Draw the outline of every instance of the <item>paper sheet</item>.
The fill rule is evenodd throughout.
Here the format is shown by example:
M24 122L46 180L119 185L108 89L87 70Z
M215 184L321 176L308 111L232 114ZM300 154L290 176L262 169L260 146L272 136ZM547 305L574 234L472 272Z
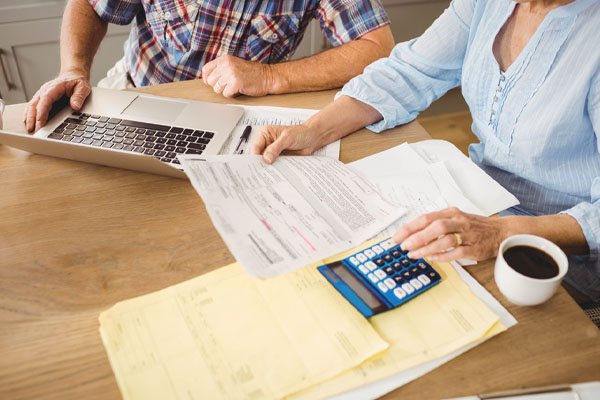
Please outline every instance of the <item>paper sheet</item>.
M241 106L244 110L244 115L237 124L229 138L223 146L220 153L221 155L236 154L250 154L251 145L260 127L267 125L297 125L303 123L319 111L317 110L262 106ZM339 159L340 145L340 139L314 152L313 155L318 156L324 156ZM252 131L247 141L241 141L242 134L247 126L252 126Z
M482 211L484 215L491 215L511 207L519 203L515 196L510 193L490 177L451 143L441 140L427 140L409 145L428 163L443 161L454 179L458 184L464 195Z
M235 258L251 276L266 278L276 276L310 264L358 245L398 219L406 210L394 206L384 200L371 185L351 168L332 158L311 156L305 157L292 156L280 157L271 165L264 164L260 156L185 156L180 158L183 168L196 190L202 198L213 223Z
M499 317L498 322L480 339L470 344L439 358L430 361L404 371L398 372L388 377L340 394L331 397L331 400L353 400L372 399L380 397L407 383L420 377L482 343L509 328L517 324L516 319L484 288L467 272L456 262L450 263L463 281L476 296L495 314Z
M468 287L451 264L445 263L433 264L442 276L442 281L435 287L398 308L372 317L370 321L376 330L390 345L386 351L366 361L360 365L330 380L291 396L290 399L311 399L327 397L392 376L400 371L405 371L448 355L485 337L499 333L506 329L499 321L499 317L486 306ZM355 396L351 398L372 398L372 396ZM395 389L388 386L387 391Z
M263 281L248 277L237 263L151 294L119 303L100 315L100 332L121 392L125 399L227 399L250 398L258 400L280 398L342 372L386 348L386 342L380 338L364 317L341 296L314 267L302 269L281 277Z

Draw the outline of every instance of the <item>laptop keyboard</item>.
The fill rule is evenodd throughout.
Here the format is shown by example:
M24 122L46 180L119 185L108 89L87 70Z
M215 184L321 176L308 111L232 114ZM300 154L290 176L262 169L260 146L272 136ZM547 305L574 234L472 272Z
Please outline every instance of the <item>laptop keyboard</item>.
M71 116L65 119L47 138L124 151L142 153L156 158L164 162L178 164L177 154L202 154L209 142L214 136L213 132L190 129L108 117L77 112L73 112Z

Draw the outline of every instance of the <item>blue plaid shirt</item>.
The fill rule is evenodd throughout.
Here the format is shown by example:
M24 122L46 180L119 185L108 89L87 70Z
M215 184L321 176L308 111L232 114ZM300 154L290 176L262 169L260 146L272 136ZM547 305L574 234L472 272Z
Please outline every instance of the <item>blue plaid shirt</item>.
M107 22L124 25L128 24L135 18L129 37L124 46L125 55L130 74L136 87L199 78L204 64L221 55L229 54L249 60L265 63L276 63L289 59L298 46L310 21L315 18L319 21L322 31L332 45L337 46L358 38L371 31L388 24L389 20L379 0L286 0L282 1L180 0L88 0L98 15Z

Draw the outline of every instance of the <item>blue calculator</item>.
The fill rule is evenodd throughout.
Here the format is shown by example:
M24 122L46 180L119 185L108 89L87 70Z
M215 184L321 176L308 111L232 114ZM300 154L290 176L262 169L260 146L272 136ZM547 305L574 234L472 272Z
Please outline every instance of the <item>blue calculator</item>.
M367 318L397 307L427 290L441 281L441 276L432 266L423 259L414 260L408 257L405 252L389 238L337 262L320 266L318 269L335 288L358 310Z

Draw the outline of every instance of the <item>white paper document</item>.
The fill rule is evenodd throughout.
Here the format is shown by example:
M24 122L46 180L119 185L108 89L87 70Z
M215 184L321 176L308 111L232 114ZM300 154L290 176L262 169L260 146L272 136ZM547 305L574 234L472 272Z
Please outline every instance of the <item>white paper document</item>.
M223 146L220 152L221 155L236 154L250 154L252 144L260 128L265 125L297 125L303 123L319 111L317 110L262 106L241 106L244 110L244 115L233 130L229 138ZM324 156L339 159L340 145L340 140L338 140L314 152L313 155L320 156ZM251 128L249 136L243 138L245 130L249 125Z
M350 167L337 160L326 157L313 157L287 156L280 157L271 165L264 164L260 156L191 156L180 156L182 165L192 184L203 200L213 223L235 258L250 275L262 278L274 277L318 261L358 245L382 230L401 217L405 210L384 200L372 185Z

